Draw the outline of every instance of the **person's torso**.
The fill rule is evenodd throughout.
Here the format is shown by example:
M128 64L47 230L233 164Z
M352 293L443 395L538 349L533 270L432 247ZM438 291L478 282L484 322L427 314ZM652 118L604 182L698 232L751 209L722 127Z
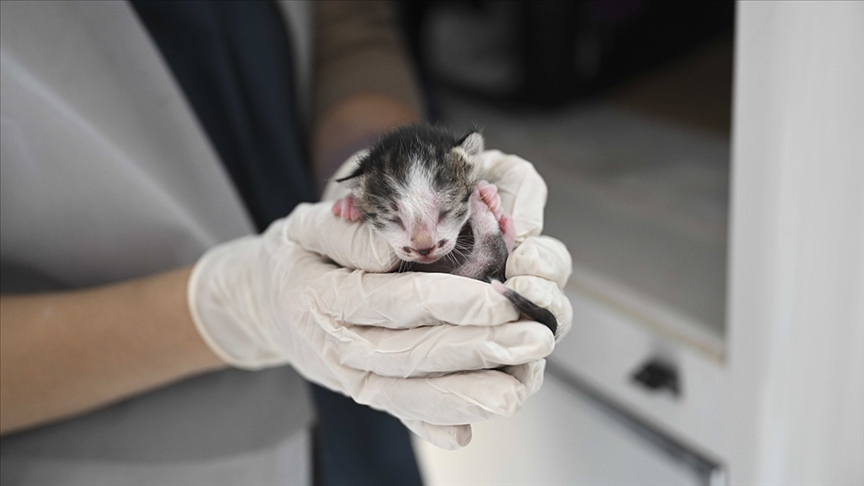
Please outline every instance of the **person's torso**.
M0 259L3 292L60 290L110 283L192 264L208 247L253 231L253 224L231 182L153 43L127 3L109 2L1 2L0 57ZM308 476L308 426L312 417L303 381L291 369L284 368L258 373L232 371L202 376L71 420L2 438L0 465L3 484L158 482L236 483Z

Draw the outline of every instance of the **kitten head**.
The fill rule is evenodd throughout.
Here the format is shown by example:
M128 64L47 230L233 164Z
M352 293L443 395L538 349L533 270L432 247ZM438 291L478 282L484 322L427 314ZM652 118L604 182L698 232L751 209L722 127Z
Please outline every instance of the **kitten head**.
M479 132L472 132L457 140L443 130L426 126L415 126L401 129L382 138L360 162L357 170L350 176L340 181L348 181L363 217L386 239L400 259L411 262L432 263L453 251L459 234L469 217L469 200L477 181L477 157L483 151L484 141Z

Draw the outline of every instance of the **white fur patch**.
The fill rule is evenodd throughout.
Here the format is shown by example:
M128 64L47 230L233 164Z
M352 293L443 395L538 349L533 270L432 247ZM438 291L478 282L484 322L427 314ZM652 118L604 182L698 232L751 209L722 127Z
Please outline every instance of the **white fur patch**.
M398 206L398 213L404 228L393 225L383 234L401 259L412 260L419 258L414 250L405 250L405 248L418 249L435 248L428 256L437 259L451 252L455 244L462 224L450 218L441 219L441 210L445 195L433 190L434 174L422 161L413 160L406 178L399 187L399 194L395 195Z
M425 226L436 226L438 219L438 213L440 205L440 197L433 190L433 174L418 161L413 161L406 182L406 194L401 198L403 206L399 211L403 213L406 223L410 222L412 225L421 224Z

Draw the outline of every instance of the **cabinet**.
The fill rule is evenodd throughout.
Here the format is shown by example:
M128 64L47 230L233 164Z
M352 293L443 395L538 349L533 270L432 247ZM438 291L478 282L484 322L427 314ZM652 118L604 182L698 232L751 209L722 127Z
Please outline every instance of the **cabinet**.
M864 80L864 4L857 2L740 2L736 22L734 92L728 232L704 227L688 236L686 225L670 214L652 226L643 218L619 216L612 201L583 216L587 226L602 217L607 236L619 235L625 242L608 240L603 251L620 254L621 265L639 265L638 258L667 263L657 277L654 290L645 291L646 282L616 278L613 273L580 268L581 247L574 250L574 277L567 289L576 314L573 335L563 341L550 360L553 372L567 375L724 471L721 480L736 484L860 484L864 479ZM648 390L631 378L641 365L654 358L669 363L678 373L681 394ZM578 219L562 225L550 214L548 229L570 244L591 245L593 236L579 236ZM643 188L655 182L653 175L642 171L633 182ZM681 289L678 295L663 295L666 286ZM654 170L674 174L674 163ZM719 273L725 282L719 285L714 279Z

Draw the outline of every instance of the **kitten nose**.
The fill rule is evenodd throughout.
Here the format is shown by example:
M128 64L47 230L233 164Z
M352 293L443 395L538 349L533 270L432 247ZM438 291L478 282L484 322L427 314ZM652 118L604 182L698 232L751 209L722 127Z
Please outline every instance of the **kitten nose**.
M434 247L428 247L430 248L420 249L415 249L416 252L423 256L428 256L431 251L434 250Z
M429 249L434 248L435 242L432 236L428 230L424 228L421 228L412 233L410 240L412 247L416 249L419 248Z

